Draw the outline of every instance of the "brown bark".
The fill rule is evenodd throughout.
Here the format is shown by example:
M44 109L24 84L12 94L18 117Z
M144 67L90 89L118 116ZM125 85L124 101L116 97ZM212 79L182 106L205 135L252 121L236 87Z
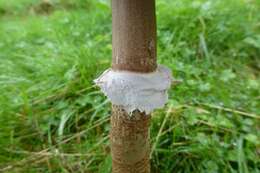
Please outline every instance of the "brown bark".
M155 4L155 0L112 0L112 7L113 29L113 59L112 68L115 70L124 70L140 72L151 72L155 70L157 66L156 63L156 25Z
M113 162L113 173L150 173L149 152L150 154L149 132L150 116L144 114L137 111L134 112L132 117L129 116L121 106L115 106L114 104L111 119L111 130L110 134L111 150Z
M156 58L156 29L155 0L112 0L113 30L113 57L112 66L113 70L123 70L146 73L155 71L157 67ZM150 151L149 136L149 131L150 115L146 115L138 111L134 111L131 116L120 106L113 105L112 108L111 124L112 124L110 135L111 145L111 149L113 164L113 173L150 173L150 166L149 155Z

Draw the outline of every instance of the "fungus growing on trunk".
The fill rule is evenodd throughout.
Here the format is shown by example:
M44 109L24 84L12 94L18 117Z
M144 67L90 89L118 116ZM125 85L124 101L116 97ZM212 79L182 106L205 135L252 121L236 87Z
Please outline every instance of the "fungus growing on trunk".
M170 88L172 79L170 70L163 66L157 65L156 58L156 27L155 0L112 0L113 34L113 53L112 68L104 72L95 82L109 99L112 103L111 130L110 135L111 151L113 163L113 173L150 173L150 165L149 156L150 152L149 133L149 126L151 117L151 113L154 109L163 107L168 100L167 91Z

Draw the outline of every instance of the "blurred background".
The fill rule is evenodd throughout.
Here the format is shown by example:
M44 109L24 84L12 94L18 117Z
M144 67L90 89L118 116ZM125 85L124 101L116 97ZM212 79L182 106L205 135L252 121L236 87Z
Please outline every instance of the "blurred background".
M111 65L111 16L110 1L102 0L0 0L0 172L17 173L111 173L111 161L108 136L109 128L110 103L93 83L94 79ZM151 128L152 168L154 173L260 173L260 167L260 57L260 0L157 0L158 46L158 63L164 64L171 68L175 78L181 82L170 90L170 102L162 109L153 112Z

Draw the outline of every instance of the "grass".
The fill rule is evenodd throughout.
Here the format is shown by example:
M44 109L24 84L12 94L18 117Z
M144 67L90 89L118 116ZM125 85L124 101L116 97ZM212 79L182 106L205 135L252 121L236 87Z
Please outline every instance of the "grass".
M0 142L0 172L16 173L63 172L109 173L111 169L111 161L108 141L110 104L92 81L111 65L111 11L108 1L81 0L75 1L56 0L49 6L36 0L0 0ZM173 71L175 78L183 82L170 90L170 100L166 107L153 113L151 129L152 153L152 168L154 173L260 173L260 80L259 76L260 62L260 4L258 0L157 0L158 29L158 62L169 66Z

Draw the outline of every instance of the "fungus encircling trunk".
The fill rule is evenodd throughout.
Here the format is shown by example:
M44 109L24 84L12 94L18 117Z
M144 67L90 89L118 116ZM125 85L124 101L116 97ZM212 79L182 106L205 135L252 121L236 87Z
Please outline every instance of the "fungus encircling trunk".
M110 134L111 151L113 164L113 173L150 173L150 165L149 156L150 152L149 133L149 126L151 118L151 113L154 109L163 107L168 99L167 91L170 87L171 83L171 73L169 69L157 64L156 59L156 25L155 0L112 0L113 36L113 50L112 69L107 70L95 81L112 103L111 129Z
M124 70L143 73L153 72L157 69L156 56L156 29L155 6L155 0L112 0L113 36L113 53L112 70ZM146 115L137 110L134 111L130 117L122 106L113 105L112 109L110 141L111 141L111 151L113 163L113 173L150 173L149 152L150 154L149 133L150 115Z

